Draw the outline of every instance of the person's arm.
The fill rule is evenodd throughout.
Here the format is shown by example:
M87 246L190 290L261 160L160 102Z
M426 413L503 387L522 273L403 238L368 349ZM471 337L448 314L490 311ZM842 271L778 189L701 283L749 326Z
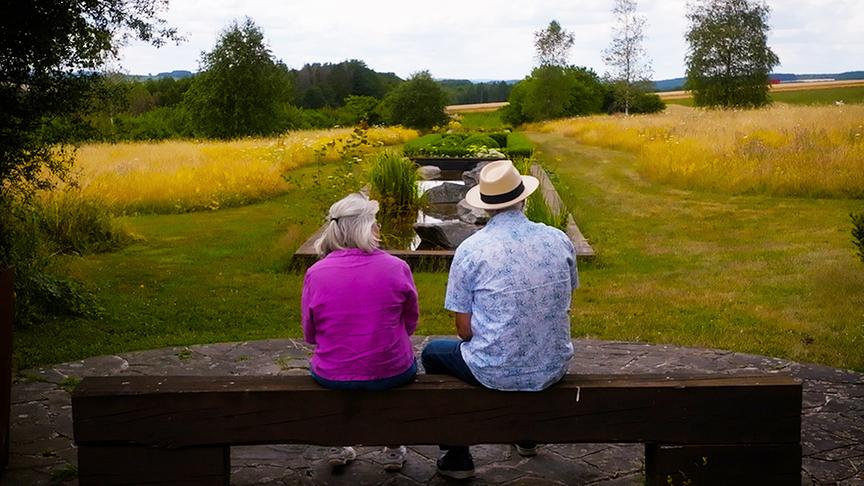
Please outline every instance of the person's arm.
M411 271L406 263L404 267L407 283L406 298L402 308L402 321L408 335L412 335L415 331L418 324L419 316L419 312L418 295Z
M310 344L316 344L314 317L312 311L310 302L311 298L311 292L309 287L308 274L307 274L304 281L301 298L301 324L305 341Z
M468 313L455 312L455 323L457 334L462 340L467 341L471 339L473 335L471 327L471 318L472 314Z
M571 278L571 289L574 290L579 288L580 284L576 258L575 249L572 244L568 238L569 249L570 253L567 262L570 268Z

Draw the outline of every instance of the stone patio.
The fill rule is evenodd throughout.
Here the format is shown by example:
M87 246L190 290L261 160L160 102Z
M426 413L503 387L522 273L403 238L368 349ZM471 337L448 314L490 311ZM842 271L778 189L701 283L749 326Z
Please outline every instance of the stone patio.
M280 375L307 374L310 349L298 340L268 340L161 349L90 358L80 361L24 371L12 387L11 463L0 481L0 485L78 484L75 478L76 450L73 444L70 391L81 377L96 375ZM433 446L411 446L406 465L400 473L385 473L378 463L378 448L358 447L358 460L341 470L332 470L325 462L326 449L317 446L295 445L232 447L232 484L414 485L418 484L561 485L585 484L610 485L642 485L643 445L576 444L544 446L537 458L521 458L509 445L482 445L473 447L477 476L473 481L448 481L434 473L438 449ZM575 340L576 355L570 368L575 373L660 373L671 372L750 373L758 371L788 373L803 380L804 394L802 425L803 459L802 484L864 484L864 374L772 358L715 350L620 342ZM419 351L427 337L416 337L414 343Z

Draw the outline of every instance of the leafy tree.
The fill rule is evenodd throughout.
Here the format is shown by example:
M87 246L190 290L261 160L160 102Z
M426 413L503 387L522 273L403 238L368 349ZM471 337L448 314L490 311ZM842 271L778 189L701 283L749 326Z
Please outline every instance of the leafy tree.
M419 129L426 129L445 124L448 120L448 115L444 112L448 99L447 95L440 85L434 81L428 71L420 71L412 75L408 80L397 87L384 99L385 118L391 123Z
M287 68L280 62L275 61L270 50L265 46L263 33L248 16L243 22L234 22L222 32L213 50L203 54L200 63L201 71L194 79L184 98L194 127L200 135L224 139L255 135L268 135L286 129L285 109L291 98L291 87Z
M643 45L646 21L645 17L636 13L637 4L636 0L616 0L612 11L616 18L616 24L613 28L613 38L610 44L604 52L604 60L611 70L606 76L612 84L613 90L615 111L622 110L629 115L631 106L639 95L647 91L652 73L651 64Z
M81 310L76 306L65 306L78 295L69 283L43 273L49 259L44 236L34 224L36 209L34 194L41 189L50 189L58 181L69 181L75 153L73 142L81 136L76 127L98 90L99 77L96 73L117 56L118 48L128 39L135 38L158 45L178 37L175 30L168 27L157 15L168 3L164 0L96 0L82 1L60 0L9 3L0 17L0 270L12 267L16 269L16 323L25 324L38 306L60 312Z
M545 65L534 69L530 75L516 85L511 92L508 106L504 108L503 117L504 121L516 125L526 122L602 112L604 104L605 90L595 72L585 67Z
M693 91L696 106L723 107L757 107L771 103L768 91L769 75L773 67L779 64L779 58L767 45L769 6L763 2L752 0L702 0L690 5L687 15L690 25L686 36L689 46L686 62L686 81L685 88Z
M537 58L541 66L551 65L558 66L564 66L568 64L567 60L570 49L574 43L574 36L572 32L564 30L556 20L552 20L546 28L540 31L535 32L535 46Z

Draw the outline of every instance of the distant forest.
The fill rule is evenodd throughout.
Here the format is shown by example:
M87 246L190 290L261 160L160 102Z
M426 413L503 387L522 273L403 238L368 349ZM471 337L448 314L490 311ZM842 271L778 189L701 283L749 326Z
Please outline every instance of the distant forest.
M101 96L94 96L89 111L67 119L55 120L53 126L60 131L73 131L79 140L117 141L122 140L157 140L171 138L188 138L197 136L184 100L198 74L187 71L173 71L150 76L115 74L105 75L101 82ZM309 63L298 69L289 69L281 64L290 82L290 94L282 114L284 126L290 129L324 128L352 125L362 120L372 124L384 122L385 97L404 81L393 73L376 72L359 60L349 60L338 63ZM435 80L448 97L448 104L467 104L506 101L515 82L498 81L474 83L468 80Z

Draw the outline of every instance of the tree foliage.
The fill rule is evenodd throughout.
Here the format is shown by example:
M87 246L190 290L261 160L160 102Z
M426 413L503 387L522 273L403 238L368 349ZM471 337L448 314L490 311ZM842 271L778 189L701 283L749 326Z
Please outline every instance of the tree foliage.
M596 73L586 67L545 65L534 69L530 75L516 85L512 90L508 105L504 108L503 117L505 121L513 125L542 120L598 113L603 111L605 90Z
M768 92L769 75L773 67L779 64L779 58L767 45L769 6L763 2L751 0L703 0L690 5L687 15L690 25L686 36L689 46L686 62L686 80L685 88L693 91L696 106L723 107L757 107L771 103Z
M178 37L175 30L167 27L156 15L167 3L163 0L96 0L85 2L63 0L51 2L15 2L14 7L5 8L0 20L0 204L28 198L38 189L50 187L55 180L65 178L74 153L60 147L72 138L70 134L59 130L44 130L54 120L82 112L94 91L95 72L116 56L119 46L128 39L136 38L158 45Z
M201 71L194 79L186 94L185 101L196 133L206 137L227 139L245 136L273 134L288 128L285 115L286 105L291 101L291 88L287 66L276 61L264 42L264 34L249 17L240 22L234 22L222 32L213 50L203 54L200 63Z
M157 14L167 5L164 0L59 0L9 3L0 17L0 269L15 268L16 325L25 325L48 314L86 312L86 303L80 288L72 282L45 272L55 248L49 246L49 239L40 226L41 216L34 196L38 190L50 189L59 181L72 180L70 168L75 155L73 142L81 137L80 122L100 93L100 76L96 73L117 55L118 49L127 39L135 38L157 45L179 38L175 30L167 27Z
M606 76L613 88L614 111L623 111L629 115L631 106L639 95L648 91L652 72L651 63L643 44L645 36L644 32L646 23L645 17L636 13L637 5L636 0L615 0L613 10L616 20L611 43L603 52L605 62L611 70Z
M421 71L414 74L406 81L395 88L384 100L385 119L392 124L400 124L407 127L421 129L427 129L444 124L449 120L445 110L449 98L439 84L434 81L428 71Z
M379 73L369 68L366 63L360 60L354 59L335 64L325 63L312 63L306 64L299 70L291 70L294 93L294 98L297 105L306 108L317 108L342 106L348 96L367 96L381 99L401 81L394 73Z
M544 29L534 33L536 56L539 62L540 66L567 66L569 51L574 43L574 37L573 33L563 29L555 19Z

